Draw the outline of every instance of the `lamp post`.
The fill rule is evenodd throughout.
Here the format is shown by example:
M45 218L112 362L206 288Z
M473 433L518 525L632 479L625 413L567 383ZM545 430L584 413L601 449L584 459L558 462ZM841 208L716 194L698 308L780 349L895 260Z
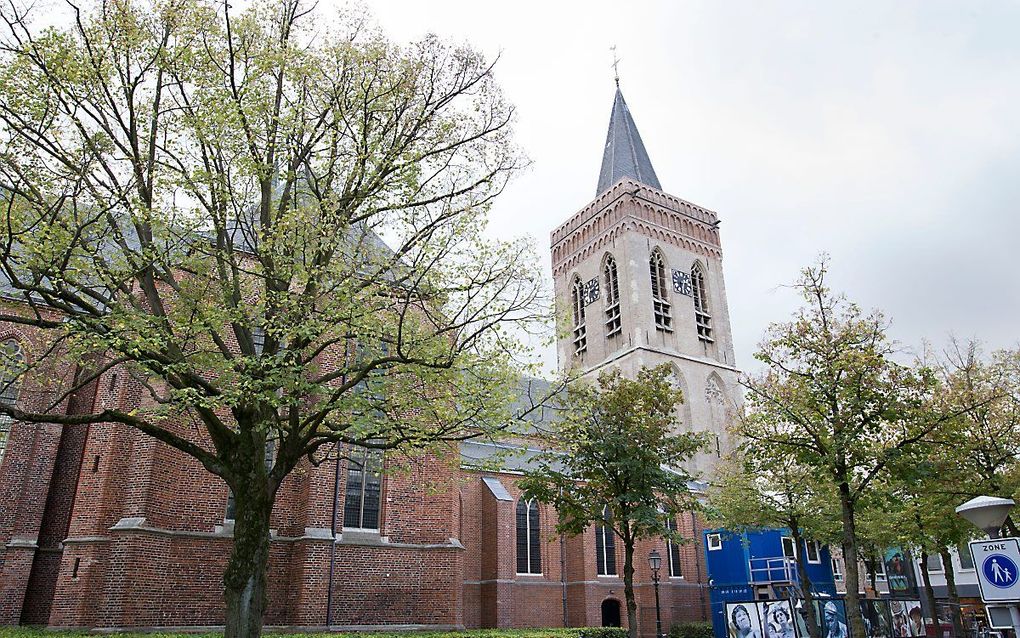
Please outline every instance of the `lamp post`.
M657 550L653 549L649 556L649 565L651 569L655 595L656 615L656 638L661 638L662 634L661 627L661 617L659 591L659 570L661 566L661 557Z
M984 496L979 496L955 508L956 513L987 533L990 539L997 539L1001 537L1000 531L1010 511L1015 504L1012 499Z

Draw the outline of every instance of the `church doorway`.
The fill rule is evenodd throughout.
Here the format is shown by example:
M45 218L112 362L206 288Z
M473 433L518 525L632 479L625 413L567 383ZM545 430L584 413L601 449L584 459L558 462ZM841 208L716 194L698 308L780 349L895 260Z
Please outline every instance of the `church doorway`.
M615 599L606 599L601 603L602 626L607 627L621 627L621 615L620 602Z

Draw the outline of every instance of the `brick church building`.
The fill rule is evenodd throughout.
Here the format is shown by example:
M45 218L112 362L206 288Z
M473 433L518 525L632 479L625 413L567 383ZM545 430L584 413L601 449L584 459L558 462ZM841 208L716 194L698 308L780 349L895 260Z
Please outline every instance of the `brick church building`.
M365 459L364 467L341 460L298 468L281 486L271 525L270 601L265 621L269 626L353 628L410 627L447 628L626 625L622 572L622 546L601 526L575 537L557 537L553 509L521 500L517 483L529 454L507 457L496 472L486 462L505 445L469 441L460 446L458 459ZM55 627L128 628L214 627L223 625L222 574L232 541L232 505L227 486L189 457L128 427L117 425L61 426L0 420L0 625L27 624ZM570 333L558 343L559 365L593 375L611 365L633 374L639 367L669 362L687 399L679 415L682 426L714 433L713 447L691 462L705 476L726 448L726 412L739 402L716 213L663 192L622 93L617 89L595 198L551 233L551 259L557 299L570 309ZM687 514L670 523L696 542L679 546L660 541L639 544L635 578L642 635L654 634L655 608L650 568L644 558L654 547L663 557L661 584L663 624L709 618L709 604L699 521ZM62 404L69 413L85 413L113 406L130 411L144 393L136 381L112 368ZM14 356L32 356L33 336L13 325L0 325L0 344ZM59 393L60 387L26 390L12 385L0 395L0 401ZM54 385L75 372L52 362ZM379 472L380 463L407 465L399 472Z

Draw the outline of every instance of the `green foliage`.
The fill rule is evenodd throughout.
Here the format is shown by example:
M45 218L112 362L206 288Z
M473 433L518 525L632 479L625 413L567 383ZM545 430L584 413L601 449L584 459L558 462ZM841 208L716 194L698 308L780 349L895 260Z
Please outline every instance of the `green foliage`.
M326 637L345 638L623 638L627 632L619 628L591 627L593 628L531 628L509 629L484 629L444 632L426 631L376 632L367 633L343 632L266 634L270 636L279 636L289 638L322 638ZM22 627L0 627L0 638L84 638L96 635L89 632L41 629ZM124 632L112 634L118 638L222 638L222 633L195 634L191 633L150 633Z
M608 527L621 539L624 549L623 580L631 638L636 638L637 621L633 582L635 541L640 538L670 538L677 543L685 540L666 528L666 519L698 507L687 485L692 478L683 467L706 442L703 435L692 433L675 433L677 407L684 397L671 381L671 367L664 365L652 369L642 368L635 379L627 379L616 369L600 373L596 385L579 381L569 387L563 410L564 416L546 442L547 450L536 457L537 468L527 472L519 485L529 497L554 505L559 515L557 529L561 534L578 535L595 523Z
M579 629L578 638L626 638L627 634L627 630L619 627L591 627Z
M520 484L528 495L555 506L559 514L558 531L572 535L583 533L591 524L604 522L603 509L607 508L609 524L623 540L646 537L656 538L665 536L665 518L696 507L687 485L691 477L683 467L704 444L704 436L694 433L675 433L675 409L684 398L670 381L671 369L665 365L650 369L641 369L635 379L626 379L616 370L601 373L596 384L577 382L568 389L562 420L547 442L549 449L537 459L537 469L528 472Z
M923 441L951 418L937 403L937 376L932 368L921 365L908 365L897 361L897 348L886 335L886 320L878 311L867 314L843 296L833 293L826 285L827 264L824 259L818 265L805 269L796 287L805 302L790 321L771 325L755 356L767 367L763 372L746 380L748 413L740 426L740 434L760 450L770 450L791 460L792 466L820 494L833 494L832 502L838 507L840 526L837 534L845 552L847 583L858 582L858 546L861 540L857 524L858 514L880 502L884 482L909 470L905 459L923 445ZM864 634L856 587L848 587L847 606L854 636Z
M685 622L672 625L669 632L669 638L714 638L712 622Z
M57 396L0 409L15 419L32 422L126 424L186 453L231 486L237 503L234 550L226 575L228 636L257 634L263 606L269 517L279 484L304 458L317 462L358 445L420 453L448 450L451 442L499 431L515 418L510 409L524 351L506 332L539 329L546 316L541 273L529 242L494 240L484 233L489 205L526 161L513 141L512 112L482 55L465 46L450 46L432 37L404 47L389 42L360 15L326 16L297 0L245 3L242 8L208 0L127 0L89 5L74 15L47 16L46 24L65 25L41 30L12 4L1 10L7 29L0 51L0 185L6 216L0 235L0 271L20 306L5 306L0 320L33 327L41 344L23 375L39 377ZM82 386L115 369L146 390L138 406L69 416L57 407ZM43 367L53 354L80 366L83 373L58 389ZM230 593L252 597L251 605L231 599ZM229 610L249 614L241 622Z

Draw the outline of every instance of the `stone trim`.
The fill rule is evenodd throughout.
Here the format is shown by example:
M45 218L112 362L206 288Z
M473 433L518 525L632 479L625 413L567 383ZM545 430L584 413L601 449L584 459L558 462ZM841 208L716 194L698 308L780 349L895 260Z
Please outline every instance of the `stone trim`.
M585 375L611 364L623 357L638 350L644 350L689 361L725 370L739 374L741 370L731 365L722 363L710 358L701 358L674 351L670 351L647 345L634 345L625 350L617 351L610 357L590 367L585 370Z
M39 548L36 538L13 538L6 544L6 548L11 549L30 549L35 550Z
M313 625L309 626L291 625L266 625L262 628L266 632L296 633L333 632L414 631L464 631L464 625L444 624L394 624L392 625ZM181 633L190 634L221 633L226 629L224 625L188 625L184 626L112 626L92 628L86 627L61 627L60 631L80 631L96 634L127 633Z
M391 542L388 537L349 534L349 538L345 539L342 534L337 534L335 542L337 545L370 546L404 549L438 549L461 550L466 549L458 539L451 538L445 543L411 543ZM232 535L222 533L185 530L175 530L145 526L143 517L128 517L120 520L109 530L123 532L136 532L175 537L184 537L214 539L218 540L230 538ZM326 528L306 528L303 536L289 537L276 535L275 530L271 530L270 542L331 541L331 531ZM68 537L63 543L106 542L113 540L109 536Z

